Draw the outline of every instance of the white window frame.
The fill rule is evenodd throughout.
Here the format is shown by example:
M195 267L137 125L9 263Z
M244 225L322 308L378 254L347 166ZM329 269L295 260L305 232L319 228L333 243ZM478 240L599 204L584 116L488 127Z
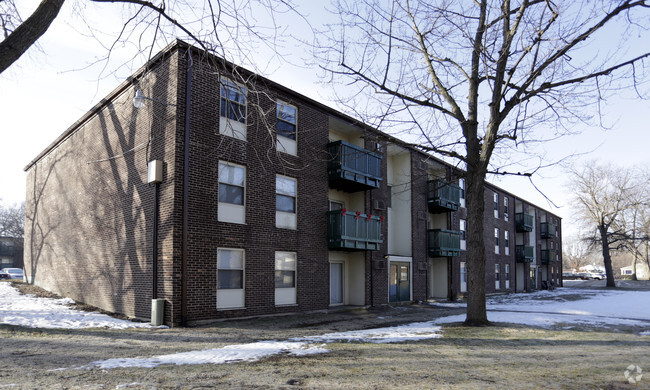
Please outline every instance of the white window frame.
M495 192L493 195L493 201L494 214L494 218L499 218L499 197L498 193Z
M458 180L458 184L460 188L460 206L464 208L465 206L466 208L465 189L465 179L461 178Z
M505 288L508 289L510 288L510 266L509 264L505 264Z
M216 305L218 310L236 309L245 308L245 288L246 284L245 277L245 250L237 248L217 248L217 300ZM220 288L219 281L219 270L236 270L241 271L241 288ZM222 267L222 256L224 252L236 252L241 253L241 267L235 268L230 268Z
M462 250L466 250L467 246L466 236L467 234L467 221L464 219L459 219L459 229L461 233L460 248Z
M507 196L505 196L503 197L504 201L504 219L505 221L509 221L509 201Z
M298 110L296 106L278 100L276 103L276 149L281 152L297 156L297 143L298 129L297 125L298 119ZM282 135L280 129L277 127L282 123L293 125L294 129L293 134L293 138ZM284 111L285 106L294 110L293 121L287 120L285 116L281 115Z
M275 306L288 305L293 305L297 304L297 256L296 252L275 251L275 256ZM293 272L293 286L289 287L278 287L278 272ZM293 268L287 267L286 262L284 265L282 261L287 259L291 258L293 262Z
M466 262L460 262L460 292L463 293L467 292L467 273Z
M242 204L238 204L221 201L219 198L218 205L218 221L231 223L244 224L245 222L246 198L247 191L246 186L246 167L241 165L235 164L225 161L219 161L218 166L218 178L219 192L218 197L220 197L221 185L226 185L239 187L243 187L242 196ZM243 170L243 182L241 186L237 183L233 183L223 180L223 167L226 166Z
M225 77L221 77L219 89L220 93L219 102L219 115L220 119L219 124L219 134L221 134L241 140L246 141L247 137L247 119L248 115L247 110L248 107L247 88L243 85ZM239 120L233 119L227 116L221 116L224 105L224 101L237 106L243 106L243 122ZM233 91L240 99L243 94L243 102L231 99L228 95L224 96L224 91Z
M500 264L495 264L495 289L498 290L500 289Z
M500 234L499 228L494 228L494 233L495 243L494 241L495 247L494 246L495 254L500 254L500 245L499 241L500 237L499 238Z
M297 195L298 187L298 183L296 178L294 178L278 174L276 177L276 228L294 229L293 230L297 229L298 193ZM293 198L294 204L294 212L282 211L277 209L277 199L278 195ZM293 182L294 186L294 191L293 194L278 187L278 182L279 180L284 180Z
M506 230L504 232L504 254L507 256L511 255L510 254L510 241L509 232L510 231Z

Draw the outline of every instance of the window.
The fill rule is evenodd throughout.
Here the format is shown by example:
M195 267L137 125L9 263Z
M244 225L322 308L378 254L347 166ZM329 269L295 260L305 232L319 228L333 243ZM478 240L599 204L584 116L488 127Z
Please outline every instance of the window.
M296 304L296 254L292 252L275 252L275 304L279 305Z
M510 246L509 237L509 231L505 230L507 231L504 231L504 254L507 256L511 255L510 254L510 249L509 251Z
M460 265L460 291L463 292L467 292L467 275L466 262L461 262Z
M226 162L220 161L219 166L218 178L219 182L219 193L218 220L222 222L240 223L241 224L245 223L245 180L246 172L245 167Z
M297 138L297 107L278 101L276 107L276 115L277 119L276 128L277 137L276 142L276 146L277 150L283 152L294 155L297 155L297 146L296 142Z
M277 102L277 107L276 111L277 119L278 120L276 126L277 131L277 135L285 137L296 141L296 125L297 121L296 116L297 112L296 107L281 102Z
M495 289L498 290L500 289L500 264L495 264Z
M296 208L297 183L295 179L280 175L276 175L276 227L281 228L297 229Z
M550 249L554 249L554 243L552 240L550 243Z
M509 221L509 201L507 196L504 196L504 219L505 221Z
M463 178L459 179L458 184L460 188L460 206L462 207L466 207L465 196L465 179L461 179Z
M505 266L505 288L508 289L510 288L510 266L511 265L507 264Z
M500 253L500 248L499 237L500 231L499 233L499 228L495 228L494 230L495 242L495 253L498 254Z
M460 249L462 250L466 250L466 220L464 219L460 219L459 222L459 226L461 234Z
M494 202L494 216L495 218L499 218L499 195L496 193L493 194Z
M335 211L342 210L344 207L344 203L339 201L330 200L329 203L329 210L331 211Z
M246 140L247 95L247 88L226 78L222 78L220 82L220 125L219 130L220 134L227 135L239 139Z
M217 249L217 309L238 308L244 307L244 250L238 249Z

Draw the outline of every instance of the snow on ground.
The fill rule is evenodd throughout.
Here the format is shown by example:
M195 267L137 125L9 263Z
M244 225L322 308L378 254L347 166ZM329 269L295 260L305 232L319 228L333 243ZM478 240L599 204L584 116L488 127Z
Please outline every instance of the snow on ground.
M632 326L641 329L640 335L650 335L650 310L646 304L650 299L650 291L614 290L592 290L569 288L561 288L554 291L542 291L526 294L512 294L488 297L488 319L495 322L514 323L551 328L555 326ZM340 342L368 342L377 343L408 342L441 337L441 324L464 321L466 315L462 314L433 320L390 327L323 334L280 341L263 341L245 344L231 345L220 348L140 358L118 358L92 362L83 368L153 367L163 364L219 364L240 361L251 361L278 354L304 355L328 352L325 344ZM67 306L73 301L66 299L51 299L22 295L8 283L0 283L0 323L43 328L76 328L105 327L122 329L132 327L151 327L147 324L119 320L105 315L74 310ZM463 303L442 303L446 307L462 307Z
M140 323L117 319L100 313L75 310L69 306L75 302L68 298L61 299L41 298L30 295L23 295L8 282L0 282L0 324L7 324L38 328L64 328L69 329L92 328L109 328L120 329L152 326L146 323Z

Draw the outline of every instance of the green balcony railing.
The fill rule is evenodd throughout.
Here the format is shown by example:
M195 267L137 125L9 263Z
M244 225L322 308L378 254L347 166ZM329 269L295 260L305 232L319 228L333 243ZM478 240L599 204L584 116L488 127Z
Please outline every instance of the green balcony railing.
M355 250L378 250L383 241L381 238L381 226L383 218L357 212L343 210L327 211L328 219L328 249Z
M441 229L430 229L428 232L428 253L430 257L439 257L456 256L460 255L461 250L460 248L460 244L462 233L458 231L445 230Z
M452 184L442 180L430 180L428 183L428 192L427 196L429 212L433 213L437 213L453 211L458 211L460 204L460 193L461 189L458 185Z
M541 264L546 265L550 264L555 262L556 258L556 251L554 250L541 250Z
M542 224L541 222L541 233L540 231L541 238L547 239L550 238L555 238L556 234L556 226L553 224L547 222L543 222Z
M327 149L329 158L328 163L328 176L331 188L337 189L348 192L354 192L379 188L382 179L381 172L381 156L377 154L343 141L336 141L328 144Z
M529 263L533 261L534 259L534 247L532 246L516 245L515 249L516 257L516 261L520 263Z
M532 215L523 213L516 213L515 217L516 221L516 232L531 232L533 229L534 219Z
M9 256L13 257L14 256L16 251L14 246L0 245L0 256Z

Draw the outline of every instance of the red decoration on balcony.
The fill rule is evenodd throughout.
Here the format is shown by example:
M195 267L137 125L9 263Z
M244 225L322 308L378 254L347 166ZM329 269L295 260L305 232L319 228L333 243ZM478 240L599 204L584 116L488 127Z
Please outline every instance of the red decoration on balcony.
M358 211L356 213L356 219L358 220L360 217L361 213L362 212Z
M347 210L348 209L344 208L340 211L342 211L342 215L345 216L345 215L347 211Z
M368 214L366 219L367 221L371 220L372 216L371 214Z
M380 218L380 222L383 222L384 220L384 216L381 216Z

